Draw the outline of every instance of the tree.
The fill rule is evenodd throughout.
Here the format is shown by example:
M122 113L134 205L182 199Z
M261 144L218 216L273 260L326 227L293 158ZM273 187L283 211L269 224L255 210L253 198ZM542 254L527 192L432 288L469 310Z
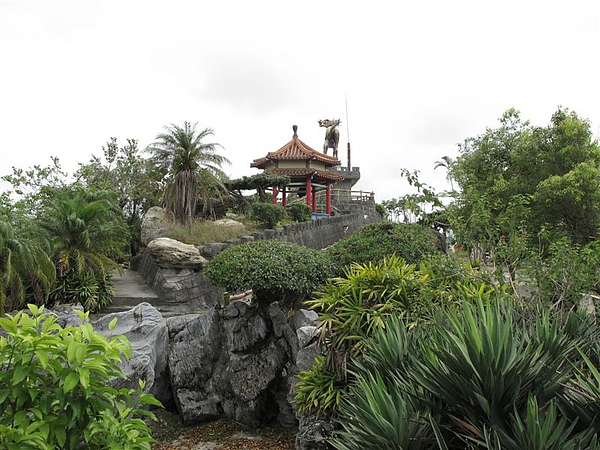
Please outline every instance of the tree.
M206 143L202 141L215 133L210 127L198 132L196 130L196 124L191 124L186 121L183 126L173 125L165 127L165 132L157 135L157 141L146 148L152 155L152 160L156 166L168 176L167 203L174 213L176 219L182 222L188 220L190 224L196 210L196 204L199 196L203 201L203 211L209 211L211 207L211 198L214 192L226 196L227 190L223 184L227 177L220 167L229 162L227 158L217 153L217 149L221 147L218 143Z
M111 299L110 291L111 287L110 280L111 271L120 268L116 260L125 256L129 240L128 230L114 192L83 187L75 185L67 189L56 191L54 196L45 206L44 213L41 217L41 225L47 234L52 246L52 257L57 269L57 283L50 297L50 301L67 302L77 302L83 304L86 309L97 310L109 303Z
M270 175L265 173L261 173L250 176L243 176L242 178L231 180L226 183L229 189L238 191L245 190L256 190L259 197L260 202L266 202L266 189L270 187L275 187L282 188L288 185L291 181L288 176L274 175Z
M15 223L17 231L9 221L0 220L0 313L3 313L5 309L12 310L20 308L27 300L41 305L45 303L56 276L55 268L48 254L44 251L45 247L29 231L33 226L32 222L25 223L25 218L20 224Z
M446 178L448 182L449 181L451 185L451 189L454 190L452 175L452 167L455 162L452 157L446 155L441 158L441 160L436 161L434 165L434 170L440 168L445 168L447 172Z
M82 164L75 174L75 178L86 185L107 190L112 190L117 193L118 201L130 231L131 241L131 255L136 254L139 247L141 230L141 222L143 214L148 208L158 203L161 178L153 164L141 156L137 141L129 138L126 145L120 146L114 136L103 148L103 158L93 156L87 164Z
M460 242L473 246L479 245L489 251L501 250L503 262L509 265L520 259L524 248L539 249L545 254L550 243L564 237L576 244L584 245L596 239L600 225L600 149L597 142L592 140L589 123L566 109L558 108L547 127L535 127L520 119L518 111L511 109L500 118L500 126L473 138L468 138L459 147L460 155L453 166L452 174L460 189L449 215L453 220L452 227Z

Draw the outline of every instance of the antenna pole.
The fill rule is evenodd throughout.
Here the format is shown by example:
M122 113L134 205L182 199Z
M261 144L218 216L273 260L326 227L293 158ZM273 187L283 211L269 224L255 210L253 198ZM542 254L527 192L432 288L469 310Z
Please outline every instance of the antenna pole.
M347 144L347 168L349 172L351 169L351 149L349 131L348 109L348 106L347 97L345 93L345 104L346 114L347 134L348 141Z

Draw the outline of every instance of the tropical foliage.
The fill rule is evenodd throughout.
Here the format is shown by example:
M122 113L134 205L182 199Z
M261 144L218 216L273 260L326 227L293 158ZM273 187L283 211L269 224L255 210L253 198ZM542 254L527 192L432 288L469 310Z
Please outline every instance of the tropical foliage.
M432 449L598 449L598 427L592 418L597 413L599 377L591 358L597 358L598 328L592 318L574 313L552 317L547 310L531 311L511 302L477 300L471 303L464 302L458 310L441 309L432 323L410 329L400 317L390 320L387 327L378 331L368 346L369 350L353 367L355 382L342 403L339 420L342 429L331 441L337 449L388 448Z
M91 449L150 449L152 439L149 427L143 418L156 418L144 406L161 405L152 395L143 393L143 384L136 390L110 388L111 378L125 378L118 365L123 357L130 357L131 347L126 338L120 335L108 338L94 332L91 324L87 323L77 327L62 327L56 323L56 317L30 304L28 313L21 312L0 319L0 326L4 331L0 341L0 449L34 449L45 450L86 448ZM81 313L82 321L88 316Z
M156 135L156 142L150 145L147 149L152 155L151 160L159 170L167 176L168 183L166 200L168 205L174 213L177 220L183 222L187 220L191 221L195 214L198 198L202 199L202 213L210 215L213 209L213 204L212 200L215 195L226 195L228 191L224 184L227 177L222 170L222 165L230 162L227 158L219 154L218 150L221 146L216 143L207 143L203 141L213 135L214 131L210 128L206 128L200 131L196 131L196 124L192 124L186 121L182 126L173 124L164 128L166 132Z
M17 223L19 229L15 230L11 223L0 219L0 313L21 308L27 301L39 304L44 304L53 285L56 275L55 268L40 239L40 234L29 220L23 219Z
M121 269L115 260L126 255L129 241L128 230L114 192L74 186L72 188L56 191L51 202L45 205L41 224L51 243L51 254L57 270L57 281L50 295L51 303L79 303L91 310L97 310L108 304L112 298L112 290L110 280L111 271Z
M366 353L371 351L369 341L378 331L386 328L390 320L401 318L406 326L415 327L422 323L430 322L439 308L452 308L465 301L480 299L486 302L504 296L503 291L494 287L490 276L484 272L472 269L467 263L462 264L447 257L439 256L417 266L392 255L379 263L354 264L345 270L344 276L330 279L321 290L316 292L314 298L304 303L319 312L319 341L326 354L326 371L313 369L300 375L296 405L300 411L324 414L335 412L334 407L339 403L338 398L348 387L348 383L352 378L349 368L354 362L362 359ZM335 384L327 376L328 372L335 374ZM330 394L330 385L335 387L334 394ZM321 392L323 397L314 392ZM332 404L331 398L337 399Z

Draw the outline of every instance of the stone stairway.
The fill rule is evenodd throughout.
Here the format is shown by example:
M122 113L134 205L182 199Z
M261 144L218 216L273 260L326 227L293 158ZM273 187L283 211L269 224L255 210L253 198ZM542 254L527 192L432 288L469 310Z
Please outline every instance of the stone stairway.
M102 311L99 315L105 315L110 313L126 311L143 302L148 302L154 306L158 305L159 301L157 294L146 283L142 276L139 273L125 268L122 275L117 272L113 273L112 281L115 292L113 299L113 303Z
M156 308L162 315L165 318L176 316L197 316L200 312L192 314L183 305L175 303L167 303L160 299L154 290L150 287L139 273L125 268L122 275L116 272L113 274L112 281L115 293L113 297L113 303L100 312L91 315L91 319L94 320L108 314L126 311L143 302L147 302Z

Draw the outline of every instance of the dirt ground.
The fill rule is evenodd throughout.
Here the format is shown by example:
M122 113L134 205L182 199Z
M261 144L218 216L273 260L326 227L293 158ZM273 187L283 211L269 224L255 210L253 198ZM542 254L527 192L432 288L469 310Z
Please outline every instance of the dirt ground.
M158 421L152 424L153 436L158 442L152 445L152 450L290 450L294 450L295 435L297 430L274 426L251 430L239 423L234 421L220 420L194 426L183 426L178 416L162 410L157 413Z

